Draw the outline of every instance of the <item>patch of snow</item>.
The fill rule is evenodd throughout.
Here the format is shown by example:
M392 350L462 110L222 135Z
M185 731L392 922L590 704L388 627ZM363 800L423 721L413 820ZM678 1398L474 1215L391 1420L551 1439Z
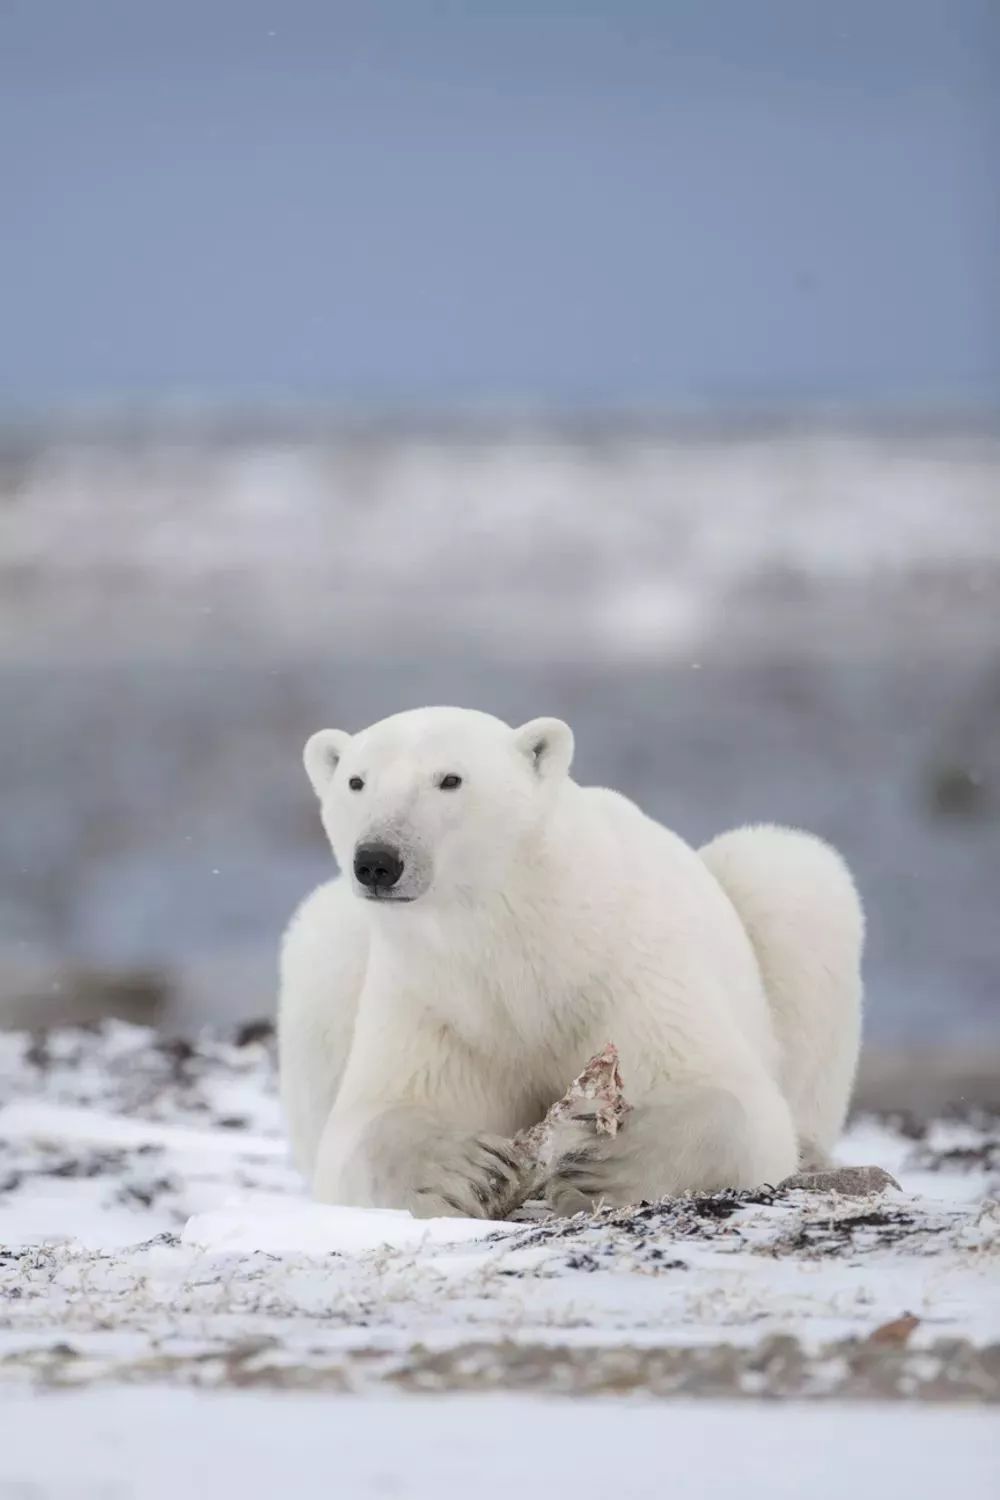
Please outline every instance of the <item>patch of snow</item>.
M233 1137L219 1131L170 1126L107 1114L99 1111L57 1105L16 1102L0 1110L0 1138L12 1141L29 1140L42 1143L68 1141L86 1145L131 1148L153 1147L196 1156L206 1152L228 1156L233 1154ZM236 1150L241 1157L282 1158L287 1155L287 1147L279 1140L240 1133Z
M218 1210L193 1216L185 1227L182 1240L203 1250L229 1253L355 1254L380 1248L419 1249L435 1244L448 1245L484 1239L505 1228L515 1233L524 1226L458 1218L416 1220L408 1212L337 1207L256 1194L229 1201Z
M834 1500L899 1495L925 1500L956 1492L965 1500L993 1500L1000 1487L1000 1453L993 1414L984 1410L789 1404L589 1402L514 1397L398 1398L369 1402L356 1399L158 1389L8 1395L5 1400L5 1437L0 1449L0 1492L63 1500L124 1495L140 1500L173 1500L184 1494L240 1495L240 1500L270 1500L292 1488L299 1500L388 1496L403 1500L508 1500L512 1495L567 1495L576 1500L660 1500L664 1494L697 1495L699 1499Z

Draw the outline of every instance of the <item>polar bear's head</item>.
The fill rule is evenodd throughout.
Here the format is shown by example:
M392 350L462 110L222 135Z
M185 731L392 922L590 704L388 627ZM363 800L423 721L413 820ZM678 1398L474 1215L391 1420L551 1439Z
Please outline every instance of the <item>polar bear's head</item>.
M574 738L568 726L555 718L540 718L514 729L489 714L453 708L424 708L390 717L354 735L328 728L311 736L303 752L307 772L321 803L322 820L341 870L352 876L357 896L382 903L410 903L422 899L471 903L488 890L497 890L543 820L571 764Z

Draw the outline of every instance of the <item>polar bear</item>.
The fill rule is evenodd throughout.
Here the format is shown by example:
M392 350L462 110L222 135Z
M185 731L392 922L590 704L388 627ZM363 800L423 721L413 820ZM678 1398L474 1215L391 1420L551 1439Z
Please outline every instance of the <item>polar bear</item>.
M556 1211L779 1182L801 1165L822 1166L843 1125L856 1066L860 1035L862 911L851 877L836 851L807 833L769 826L737 829L696 851L616 791L579 785L570 777L573 732L557 718L539 718L515 728L482 711L424 707L392 716L356 734L324 729L310 737L303 757L342 876L319 887L298 909L282 943L279 1024L281 1091L296 1160L321 1202L410 1209L415 1215L491 1216L515 1168L509 1139L537 1120L609 1038L617 1045L632 1113L617 1136L597 1135L584 1119L564 1123L546 1193Z

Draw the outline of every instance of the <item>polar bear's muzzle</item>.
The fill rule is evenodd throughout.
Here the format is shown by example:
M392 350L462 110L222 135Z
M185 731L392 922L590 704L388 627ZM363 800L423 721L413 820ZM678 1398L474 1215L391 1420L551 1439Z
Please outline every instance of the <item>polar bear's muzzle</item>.
M405 870L405 863L398 849L387 843L373 842L359 844L355 851L353 867L356 880L369 897L379 898L389 895L398 884ZM398 894L392 899L400 899Z
M407 847L392 838L369 835L357 844L352 861L356 892L364 899L384 903L408 903L415 900L426 891L430 883L430 866L417 850Z

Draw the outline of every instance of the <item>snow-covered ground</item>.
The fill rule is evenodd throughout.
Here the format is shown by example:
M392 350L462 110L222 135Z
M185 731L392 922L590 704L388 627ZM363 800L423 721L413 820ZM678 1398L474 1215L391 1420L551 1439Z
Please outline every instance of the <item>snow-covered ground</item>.
M336 1209L307 1203L286 1157L275 1096L270 1041L167 1043L138 1028L112 1024L98 1030L0 1036L5 1107L0 1112L0 1279L3 1291L0 1369L6 1381L77 1387L120 1381L261 1389L603 1392L983 1399L1000 1397L1000 1208L991 1196L1000 1170L1000 1146L985 1122L937 1122L919 1139L870 1121L856 1125L843 1147L845 1160L875 1162L898 1174L904 1191L864 1200L793 1193L678 1201L569 1221L537 1220L508 1225L450 1220L421 1223L404 1214ZM908 1313L917 1323L871 1336Z
M248 1027L234 1040L171 1041L113 1022L96 1029L0 1035L0 1496L155 1500L179 1494L300 1495L455 1497L565 1492L576 1497L695 1495L802 1496L937 1496L950 1484L967 1500L994 1495L1000 1474L994 1405L1000 1398L1000 1143L989 1119L856 1124L844 1146L844 1160L877 1163L897 1173L903 1190L861 1200L773 1192L671 1202L562 1222L535 1216L507 1226L310 1205L287 1159L274 1088L273 1042L266 1027Z
M368 1401L348 1396L332 1402L317 1395L272 1398L257 1392L229 1393L130 1389L38 1398L21 1392L3 1400L4 1435L0 1450L0 1494L23 1500L176 1500L180 1495L265 1500L291 1493L298 1500L386 1500L505 1500L566 1495L574 1500L656 1500L672 1495L708 1500L845 1500L936 1499L953 1493L965 1500L994 1500L1000 1485L1000 1456L994 1412L983 1409L922 1409L917 1420L905 1407L786 1404L777 1405L689 1402L542 1400L514 1396Z

